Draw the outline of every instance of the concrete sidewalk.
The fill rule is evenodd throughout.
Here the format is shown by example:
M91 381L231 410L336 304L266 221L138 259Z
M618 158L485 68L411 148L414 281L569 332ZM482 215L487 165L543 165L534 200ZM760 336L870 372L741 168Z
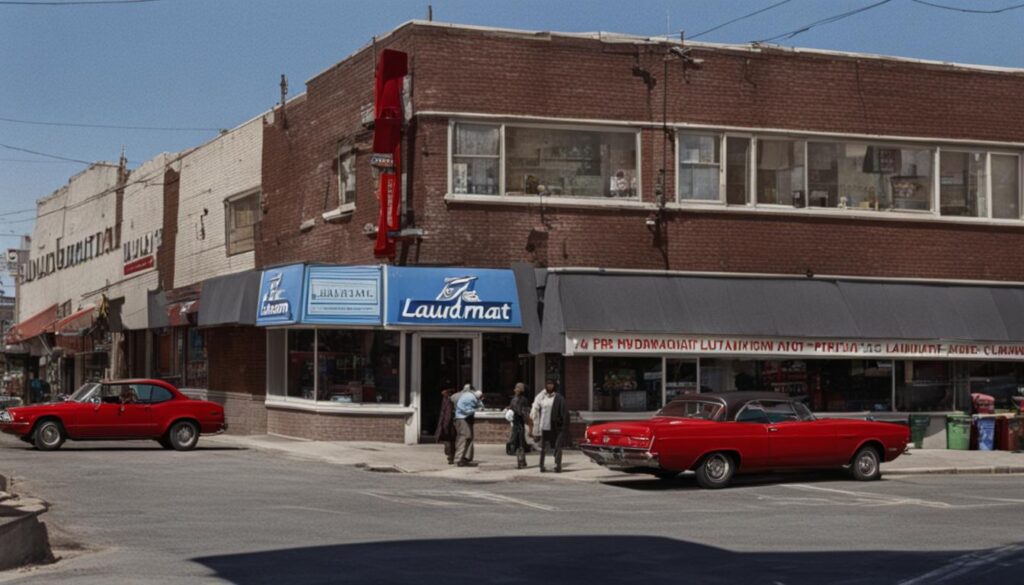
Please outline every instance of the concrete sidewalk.
M517 471L515 458L505 454L504 445L484 444L475 446L476 467L461 468L447 464L441 445L432 444L412 445L371 442L331 442L305 441L270 435L254 435L248 436L223 435L203 439L202 444L275 452L287 456L332 464L354 466L371 471L404 473L485 482L537 480L535 479L597 482L621 479L628 475L605 469L595 464L577 450L565 450L563 461L563 474L539 473L537 453L527 454L528 468ZM891 475L920 474L971 474L1024 473L1024 453L999 451L912 450L893 461L882 465L883 473ZM547 464L549 471L553 468L553 460L549 455Z

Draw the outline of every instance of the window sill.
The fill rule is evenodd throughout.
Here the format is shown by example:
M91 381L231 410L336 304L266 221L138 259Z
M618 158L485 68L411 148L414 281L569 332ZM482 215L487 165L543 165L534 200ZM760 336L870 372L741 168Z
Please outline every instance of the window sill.
M603 197L599 198L543 196L497 195L476 195L447 193L444 201L451 203L478 203L498 205L515 205L538 206L542 205L564 207L620 209L633 209L652 210L656 208L655 204L644 202L637 198L632 199Z
M823 218L833 218L863 220L929 222L970 225L990 225L1024 227L1024 221L1012 219L998 219L936 215L931 212L915 210L881 211L862 210L853 208L843 209L817 208L795 208L790 206L765 204L757 205L726 205L720 202L699 203L695 202L667 203L667 209L674 211L752 214L762 214L785 215L795 217L803 216Z
M322 214L322 218L327 222L338 220L352 215L355 210L355 203L347 203Z
M311 400L290 398L285 398L278 396L267 396L265 403L266 407L294 410L316 413L331 414L359 414L376 415L407 416L414 413L414 408L397 405L368 404L317 402Z

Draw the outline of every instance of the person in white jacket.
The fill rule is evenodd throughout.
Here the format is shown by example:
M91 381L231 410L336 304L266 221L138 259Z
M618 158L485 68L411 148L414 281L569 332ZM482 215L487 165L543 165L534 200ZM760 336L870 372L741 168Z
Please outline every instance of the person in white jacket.
M535 397L531 411L531 418L534 422L533 429L533 436L539 437L540 457L540 472L546 472L545 461L546 447L550 445L554 452L555 464L555 472L559 474L562 470L562 451L565 435L568 430L568 412L565 400L556 390L556 382L548 378L544 390Z

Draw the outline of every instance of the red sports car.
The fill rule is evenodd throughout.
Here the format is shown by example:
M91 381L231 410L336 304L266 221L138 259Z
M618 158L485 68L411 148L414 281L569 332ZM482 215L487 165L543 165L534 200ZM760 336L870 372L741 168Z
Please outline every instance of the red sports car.
M65 401L11 408L0 412L0 431L14 435L44 451L57 450L67 439L80 440L154 439L167 449L189 450L195 447L201 434L221 433L227 428L223 407L215 403L191 399L181 393L172 385L159 380L142 379L111 381L84 385Z
M817 419L803 403L775 392L733 392L696 394L671 402L650 420L598 424L588 427L581 450L600 465L625 472L648 473L664 478L671 478L685 471L694 471L699 485L705 488L722 488L729 484L734 474L774 470L848 467L854 479L865 481L879 479L881 461L891 461L904 452L909 440L909 427L900 424L846 419Z

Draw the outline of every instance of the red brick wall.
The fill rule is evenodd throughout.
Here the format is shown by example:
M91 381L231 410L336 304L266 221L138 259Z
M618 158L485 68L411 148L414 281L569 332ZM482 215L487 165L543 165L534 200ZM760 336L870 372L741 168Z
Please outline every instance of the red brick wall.
M668 78L663 75L661 49L580 39L533 37L409 25L377 45L409 51L415 111L451 111L660 123L663 88L667 87L669 121L817 131L1014 141L1024 140L1023 74L1001 74L883 60L763 50L759 53L698 49L694 53L706 63L685 82L678 63L670 63ZM468 265L502 267L519 260L554 266L590 266L709 271L1001 280L1024 280L1024 228L926 222L832 218L756 213L670 211L664 245L659 247L644 222L650 210L546 208L543 222L538 206L446 203L448 119L420 116L407 129L410 213L406 223L427 230L427 238L404 249L398 263ZM372 102L374 50L369 48L310 81L306 95L287 106L287 129L279 117L264 131L263 184L267 205L257 245L257 266L299 261L372 264L372 240L361 233L365 223L376 224L377 206L368 159L371 137L358 123L359 107ZM337 205L337 144L349 140L357 144L357 209L353 216L329 225L319 215ZM641 132L643 200L653 201L664 142L660 128ZM631 69L638 63L659 78L652 94ZM674 198L673 153L668 152L666 196ZM300 222L316 219L313 230L299 232ZM536 253L526 251L528 241L536 245Z
M291 437L329 441L374 441L404 443L406 416L394 416L351 414L327 414L272 408L267 408L267 432Z
M204 330L206 336L209 378L209 389L214 391L261 395L266 394L266 332L264 328L250 327L217 327Z

